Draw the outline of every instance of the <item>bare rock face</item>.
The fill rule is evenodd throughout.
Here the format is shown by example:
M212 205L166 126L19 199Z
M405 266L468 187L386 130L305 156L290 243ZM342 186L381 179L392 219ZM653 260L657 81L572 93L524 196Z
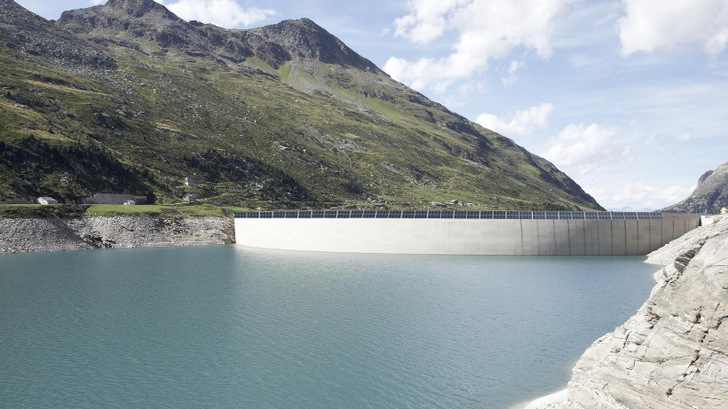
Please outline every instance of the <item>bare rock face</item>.
M0 253L30 252L43 251L54 251L84 249L94 248L80 239L68 225L61 220L53 218L37 219L24 219L4 218L0 217Z
M88 71L108 69L113 69L117 66L114 60L85 41L57 27L55 23L46 20L32 13L11 0L0 0L0 44L18 52L36 61L45 61L54 66L64 67L73 71Z
M662 211L672 212L709 213L707 214L719 213L722 207L728 206L728 163L724 163L714 170L705 172L699 179L696 188L688 198L676 204L666 208Z
M658 262L671 252L673 263L667 265L656 275L659 279L648 300L633 317L613 332L597 340L583 355L573 369L573 377L560 401L528 405L528 409L564 408L631 409L725 408L728 404L728 276L728 216L714 225L698 228L653 254L649 261Z
M277 24L252 30L228 30L209 24L204 24L195 21L187 22L176 16L165 7L153 0L110 0L105 4L84 9L65 11L58 21L58 25L76 34L86 34L97 41L130 44L127 40L143 39L157 43L161 48L177 47L189 55L220 58L229 61L240 61L254 55L276 68L295 58L313 60L382 73L373 63L357 54L337 38L309 19L287 20Z
M175 246L228 244L232 242L230 219L218 217L175 219L167 219L150 216L138 216L130 217L121 216L117 217L93 217L68 220L69 225L83 241L95 247L114 248L159 247Z
M176 219L167 219L146 215L116 217L91 217L75 219L48 218L44 219L26 219L0 218L0 253L55 251L103 248L125 248L231 244L234 240L234 228L232 219L219 217Z

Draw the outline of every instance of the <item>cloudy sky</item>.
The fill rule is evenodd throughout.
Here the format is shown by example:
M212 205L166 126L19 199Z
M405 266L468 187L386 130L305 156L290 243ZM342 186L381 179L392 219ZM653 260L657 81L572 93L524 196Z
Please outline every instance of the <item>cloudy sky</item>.
M308 16L397 79L468 118L515 140L527 149L550 160L608 209L652 210L678 202L688 196L700 175L728 160L728 0L372 0L356 2L329 0L156 0L184 19L216 24L228 28L250 28ZM19 4L48 19L57 19L63 10L102 4L106 0L16 0Z

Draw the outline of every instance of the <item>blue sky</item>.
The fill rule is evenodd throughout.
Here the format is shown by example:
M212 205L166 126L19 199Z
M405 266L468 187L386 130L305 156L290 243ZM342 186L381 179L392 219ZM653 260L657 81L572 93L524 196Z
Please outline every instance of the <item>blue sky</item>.
M291 18L309 17L397 79L468 118L515 140L519 144L556 164L608 209L652 210L678 202L689 195L699 176L728 160L728 0L399 0L352 2L325 0L157 0L181 17L232 28L252 28ZM19 4L48 19L57 19L64 10L102 4L106 0L16 0Z

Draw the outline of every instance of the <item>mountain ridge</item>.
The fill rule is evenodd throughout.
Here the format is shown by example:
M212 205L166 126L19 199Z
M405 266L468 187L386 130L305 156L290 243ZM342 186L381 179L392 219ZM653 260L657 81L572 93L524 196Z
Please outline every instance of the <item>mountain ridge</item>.
M701 213L720 213L721 208L728 207L728 161L715 169L707 171L699 178L695 188L689 197L678 203L660 210L666 212Z
M97 192L145 193L150 199L170 203L191 192L207 202L262 207L316 207L349 206L422 207L469 203L485 208L576 209L602 209L594 199L545 159L532 154L505 137L489 131L399 83L309 19L292 20L249 30L227 30L213 25L179 19L161 5L150 0L111 0L105 5L64 12L58 21L34 20L35 36L27 36L16 46L0 44L1 83L7 92L0 102L0 114L9 126L1 136L0 170L9 177L0 178L4 201L50 194L70 202ZM57 64L56 59L26 52L22 45L45 41L46 34L57 30L65 48L75 48L107 63L99 65ZM15 11L0 33L6 39L28 18ZM0 0L0 7L22 9L10 0ZM182 182L190 177L201 181L193 187ZM21 174L11 169L19 165L30 170Z

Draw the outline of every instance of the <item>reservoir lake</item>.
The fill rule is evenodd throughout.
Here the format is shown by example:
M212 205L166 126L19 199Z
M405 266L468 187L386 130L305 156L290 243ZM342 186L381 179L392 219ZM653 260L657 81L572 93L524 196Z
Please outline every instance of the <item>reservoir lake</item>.
M85 251L0 255L0 408L314 408L507 408L566 387L572 365L592 342L624 322L647 299L659 266L644 264L644 257L553 257L427 256L293 252L250 249L232 245L227 246Z

